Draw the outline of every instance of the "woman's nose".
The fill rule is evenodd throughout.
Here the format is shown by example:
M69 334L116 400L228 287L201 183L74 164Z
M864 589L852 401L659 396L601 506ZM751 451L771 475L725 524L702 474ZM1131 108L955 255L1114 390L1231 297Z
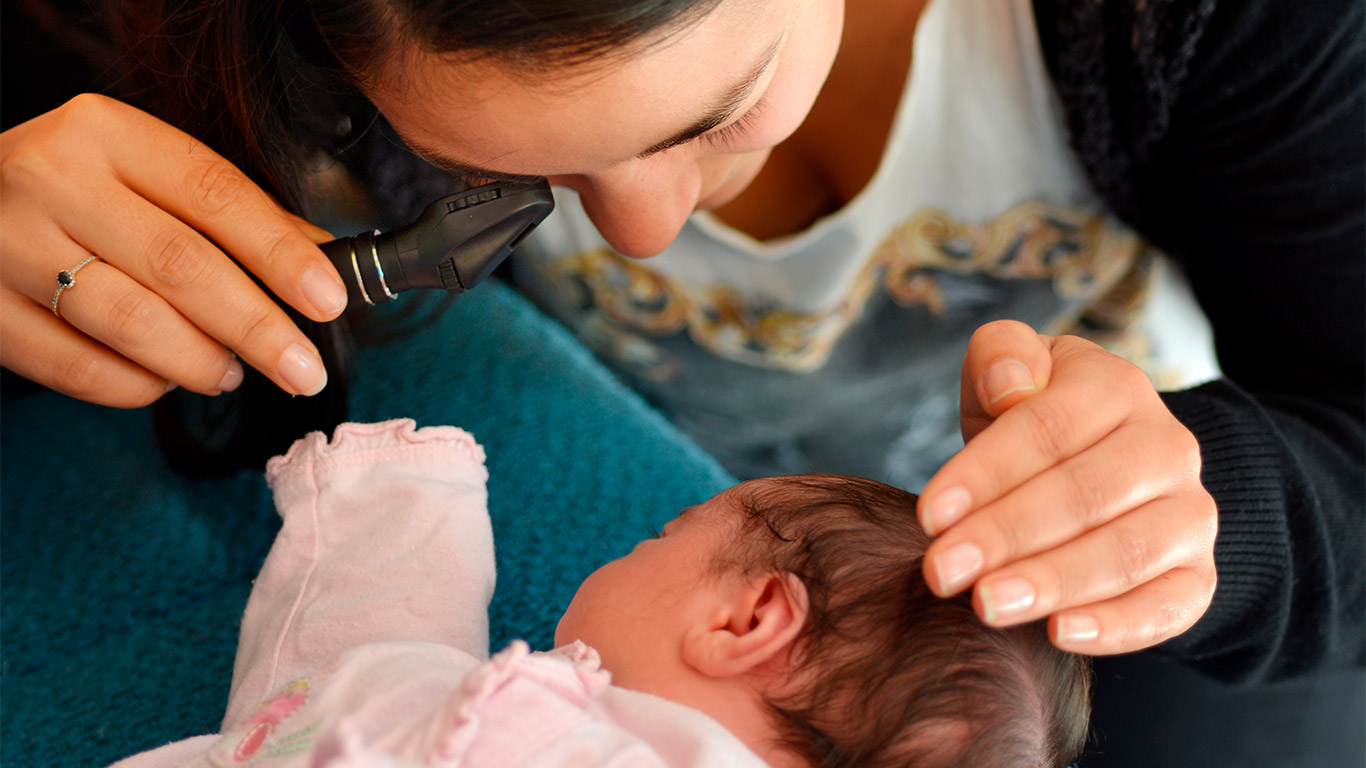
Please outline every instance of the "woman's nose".
M696 163L666 157L667 151L652 157L634 161L600 173L552 178L552 183L568 186L578 192L585 210L601 234L615 250L629 257L644 258L658 255L674 240L699 200L701 177Z

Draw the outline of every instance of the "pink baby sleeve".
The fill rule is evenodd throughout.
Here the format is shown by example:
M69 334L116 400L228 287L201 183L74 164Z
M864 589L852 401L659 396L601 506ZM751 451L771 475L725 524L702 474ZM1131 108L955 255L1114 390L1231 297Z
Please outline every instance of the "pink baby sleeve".
M338 427L331 442L315 432L296 442L287 454L269 461L267 475L283 525L255 583L244 616L224 729L246 716L271 692L306 672L322 667L346 650L368 642L402 640L430 641L454 646L482 659L488 656L487 608L496 582L492 538L488 514L483 450L467 432L451 427L417 428L411 419L372 424L346 424Z

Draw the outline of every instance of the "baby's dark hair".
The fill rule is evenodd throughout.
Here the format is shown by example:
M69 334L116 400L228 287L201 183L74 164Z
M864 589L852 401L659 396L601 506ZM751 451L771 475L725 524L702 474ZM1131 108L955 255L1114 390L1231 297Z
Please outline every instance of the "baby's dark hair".
M966 595L944 600L930 592L922 575L922 560L930 540L915 519L916 495L871 480L833 475L800 475L747 483L731 492L744 513L741 536L716 562L719 569L747 574L792 573L801 579L809 595L809 618L795 645L796 685L768 701L783 744L817 766L974 766L1067 766L1079 756L1089 720L1089 663L1082 657L1060 651L1050 643L1042 622L1001 630L979 622Z

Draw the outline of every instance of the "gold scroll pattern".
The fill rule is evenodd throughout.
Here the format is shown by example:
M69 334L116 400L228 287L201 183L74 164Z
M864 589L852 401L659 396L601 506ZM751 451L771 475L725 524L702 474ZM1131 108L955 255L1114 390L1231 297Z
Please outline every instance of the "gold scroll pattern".
M1108 347L1124 346L1131 359L1144 355L1141 346L1128 331L1146 299L1152 256L1149 246L1131 231L1111 226L1099 217L1054 205L1032 201L1016 205L998 217L982 223L960 223L939 209L923 208L893 230L874 251L837 304L815 312L796 312L759 297L745 297L726 285L700 285L659 275L609 250L598 249L554 260L550 280L567 306L594 307L604 315L591 327L622 356L641 346L612 327L658 338L686 331L694 341L714 354L751 365L797 372L816 369L825 362L841 336L859 317L879 286L900 306L923 306L936 315L946 308L940 281L944 274L983 274L999 279L1051 280L1055 291L1077 309L1040 330L1048 334L1083 332Z

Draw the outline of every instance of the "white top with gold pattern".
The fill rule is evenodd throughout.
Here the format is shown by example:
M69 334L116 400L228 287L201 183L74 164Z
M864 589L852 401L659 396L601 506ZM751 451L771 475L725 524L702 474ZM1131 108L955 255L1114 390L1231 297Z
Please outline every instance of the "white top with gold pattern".
M1209 352L1175 351L1188 360L1173 368L1158 329L1143 312L1162 261L1142 240L1107 214L1069 148L1062 116L1042 59L1030 0L932 0L916 27L912 68L877 173L849 204L796 235L760 243L704 211L693 215L671 248L654 259L633 262L616 254L597 233L572 191L557 190L557 209L514 261L518 282L678 424L740 477L822 470L864 475L916 490L961 443L957 435L958 370L971 333L990 319L1016 318L1048 333L1083 333L1142 364L1160 385L1175 386L1213 375ZM1175 285L1176 309L1185 324L1192 304Z

